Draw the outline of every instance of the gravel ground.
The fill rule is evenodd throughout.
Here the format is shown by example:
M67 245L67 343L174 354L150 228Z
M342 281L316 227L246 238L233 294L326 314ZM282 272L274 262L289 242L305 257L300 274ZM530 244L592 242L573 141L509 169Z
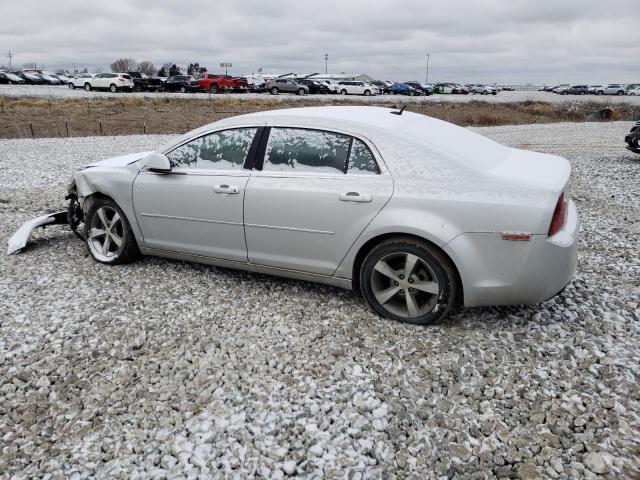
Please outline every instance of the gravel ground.
M491 103L498 102L520 102L529 100L556 103L594 102L606 105L622 103L628 103L634 105L640 105L640 96L626 96L622 97L612 96L578 95L560 95L548 92L530 91L501 91L496 96L468 95L448 95L438 94L425 97L413 97L389 95L367 97L356 95L344 97L340 95L312 95L298 96L294 94L281 94L275 97L284 101L295 99L305 100L314 99L321 101L334 101L339 98L349 101L360 102L370 101L378 103L387 103L396 104L400 99L405 103L440 102L444 101L451 102L487 101ZM0 85L0 96L54 98L100 98L130 96L146 97L193 98L211 98L209 93L187 93L183 94L178 92L164 93L148 92L118 93L114 94L103 91L93 91L87 92L81 89L72 90L65 86L21 85ZM234 94L214 95L215 98L234 98L254 100L267 97L273 99L272 95L264 93L262 94Z
M0 253L0 477L104 478L177 477L282 477L286 476L366 478L640 478L640 353L637 346L640 329L640 156L624 150L622 139L629 123L534 125L477 129L482 133L510 145L563 155L574 164L572 191L584 221L577 276L561 295L537 307L459 309L446 324L423 328L383 320L372 313L358 295L330 287L175 261L147 258L127 267L104 267L91 260L80 241L62 227L49 228L22 254L10 257ZM20 223L47 208L61 206L64 187L72 171L92 159L151 148L171 137L134 136L66 139L0 140L0 241L3 245Z

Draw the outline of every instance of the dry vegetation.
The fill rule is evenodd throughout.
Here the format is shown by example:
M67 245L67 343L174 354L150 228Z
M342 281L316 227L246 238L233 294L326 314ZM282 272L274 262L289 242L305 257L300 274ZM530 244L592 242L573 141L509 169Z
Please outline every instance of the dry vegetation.
M266 97L262 99L240 99L214 95L209 99L190 99L165 97L151 98L129 97L118 98L92 99L62 99L0 98L0 138L51 137L140 134L183 133L204 124L234 115L272 109L345 103L340 100L319 102L313 99L288 101L280 97ZM528 101L516 103L495 103L483 101L472 101L468 103L438 102L427 102L420 104L408 104L407 109L465 126L546 123L572 121L578 122L583 121L587 113L602 109L602 105L583 103L573 105ZM634 113L629 106L620 105L614 108L613 119L633 119ZM398 98L398 106L403 105L402 98ZM358 103L351 100L346 104L353 105ZM364 105L375 105L372 101Z

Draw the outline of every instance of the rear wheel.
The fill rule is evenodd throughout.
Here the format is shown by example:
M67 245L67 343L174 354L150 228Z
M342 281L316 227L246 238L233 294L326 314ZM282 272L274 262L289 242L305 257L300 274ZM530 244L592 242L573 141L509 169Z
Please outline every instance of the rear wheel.
M89 83L85 83L84 87L85 91L91 91L92 88L90 84Z
M69 88L73 90L74 88L74 84L70 82L68 84L68 88Z
M459 287L455 270L448 258L439 250L427 243L409 238L398 238L384 241L372 249L364 259L359 274L360 286L364 297L375 312L384 317L403 322L426 325L433 323L444 318L454 304L458 294Z
M140 255L136 241L130 226L123 212L115 202L107 198L100 198L95 201L88 211L85 223L85 237L89 251L95 260L101 263L114 264L128 263L134 260Z
M213 84L211 84L209 88L209 93L213 94L217 94L218 92L218 90L217 85Z
M185 86L181 86L180 88L180 92L182 93L186 93L187 90Z
M117 93L118 89L116 85L115 84L111 84L109 88L110 92L113 93Z
M602 95L605 93L601 90L600 89L597 93L597 95Z
M624 91L623 90L619 90L617 93L618 96L624 95Z

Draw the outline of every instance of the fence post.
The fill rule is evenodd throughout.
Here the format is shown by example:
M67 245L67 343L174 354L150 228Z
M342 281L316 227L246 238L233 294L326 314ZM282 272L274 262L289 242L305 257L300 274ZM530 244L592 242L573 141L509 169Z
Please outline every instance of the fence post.
M31 132L32 138L35 138L34 131L32 123L29 123L30 130Z
M68 121L65 121L66 136L69 137L69 134Z
M99 128L100 134L102 137L103 133L102 124L103 123L99 122Z

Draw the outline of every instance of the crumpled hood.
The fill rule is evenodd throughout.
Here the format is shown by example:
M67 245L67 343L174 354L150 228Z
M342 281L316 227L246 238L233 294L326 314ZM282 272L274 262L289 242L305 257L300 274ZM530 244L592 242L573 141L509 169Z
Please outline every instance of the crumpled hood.
M97 161L87 165L85 168L94 167L124 167L139 160L153 152L151 151L141 152L128 154Z

